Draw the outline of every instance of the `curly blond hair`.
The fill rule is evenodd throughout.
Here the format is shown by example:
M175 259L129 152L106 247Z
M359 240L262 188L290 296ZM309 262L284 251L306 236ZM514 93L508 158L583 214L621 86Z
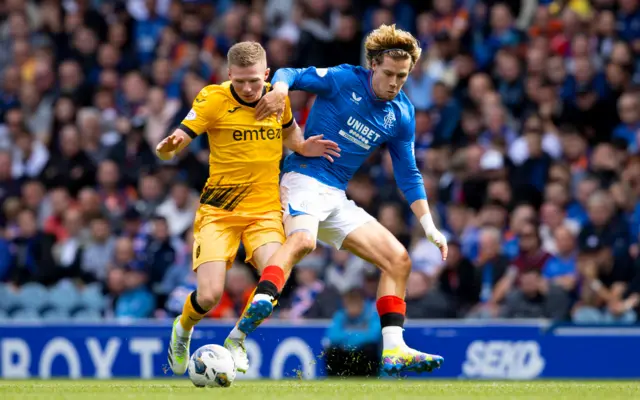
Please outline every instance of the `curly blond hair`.
M266 54L265 50L260 43L249 41L235 43L229 50L227 54L228 66L234 65L241 67L248 67L263 62L266 66Z
M411 70L415 66L421 54L422 50L416 38L411 33L396 28L395 24L391 25L382 25L374 30L366 37L365 44L367 67L371 68L373 62L382 63L385 54L395 59L402 59L411 58Z

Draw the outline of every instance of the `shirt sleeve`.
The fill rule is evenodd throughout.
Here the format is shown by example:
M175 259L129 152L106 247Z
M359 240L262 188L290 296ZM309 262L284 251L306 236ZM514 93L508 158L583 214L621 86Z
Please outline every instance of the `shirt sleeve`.
M325 97L331 97L338 93L341 83L346 80L350 69L348 65L341 65L336 67L326 68L318 68L314 67L294 69L295 68L282 68L276 71L272 80L272 84L279 82L283 82L287 84L290 90L298 90L310 92Z
M208 131L211 126L217 119L217 112L221 107L221 99L219 94L212 92L208 86L201 90L192 103L192 108L180 124L179 128L186 132L192 139Z
M282 125L283 129L287 129L288 128L292 125L294 121L294 117L292 111L289 97L287 97L285 103L285 108L282 117Z
M416 200L427 199L426 193L422 176L417 166L415 155L415 120L412 112L410 117L402 119L399 134L392 140L388 143L393 165L395 179L398 186L402 191L408 203L413 204Z

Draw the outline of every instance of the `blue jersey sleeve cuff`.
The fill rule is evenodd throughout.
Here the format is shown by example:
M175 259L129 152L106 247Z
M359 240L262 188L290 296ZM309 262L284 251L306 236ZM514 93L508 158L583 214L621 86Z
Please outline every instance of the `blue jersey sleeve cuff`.
M403 190L404 195L409 205L413 204L415 201L420 200L427 200L427 197L426 192L423 185L413 187L407 190Z

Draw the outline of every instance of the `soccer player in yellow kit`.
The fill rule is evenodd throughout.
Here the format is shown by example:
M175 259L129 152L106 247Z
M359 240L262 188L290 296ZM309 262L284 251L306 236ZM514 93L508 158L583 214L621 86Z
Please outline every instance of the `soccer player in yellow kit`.
M194 224L193 267L197 275L197 289L186 299L182 314L175 319L168 354L169 365L176 376L184 374L188 367L190 338L194 327L219 301L223 293L226 270L232 266L241 240L246 250L247 260L261 272L261 283L281 292L292 266L269 266L268 261L285 241L279 192L279 168L283 144L297 153L312 157L324 157L331 161L340 154L338 146L332 141L322 140L322 134L305 140L293 116L288 100L282 115L274 115L260 121L255 120L255 105L272 87L265 81L270 73L266 63L266 53L260 44L253 42L240 42L228 51L229 81L203 88L194 101L192 108L176 131L157 145L156 152L159 158L166 160L171 158L201 134L207 134L210 147L210 176L202 192ZM224 344L231 351L238 370L246 373L248 361L244 347L245 334L236 326Z

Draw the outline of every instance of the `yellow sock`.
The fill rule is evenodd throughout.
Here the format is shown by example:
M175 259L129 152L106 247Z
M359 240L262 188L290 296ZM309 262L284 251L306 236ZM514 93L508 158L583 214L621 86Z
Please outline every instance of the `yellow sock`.
M180 319L180 323L185 331L189 331L198 323L203 319L207 312L202 309L196 302L195 306L193 303L196 297L196 293L194 290L187 298L183 307L183 311ZM205 312L198 312L203 311Z

